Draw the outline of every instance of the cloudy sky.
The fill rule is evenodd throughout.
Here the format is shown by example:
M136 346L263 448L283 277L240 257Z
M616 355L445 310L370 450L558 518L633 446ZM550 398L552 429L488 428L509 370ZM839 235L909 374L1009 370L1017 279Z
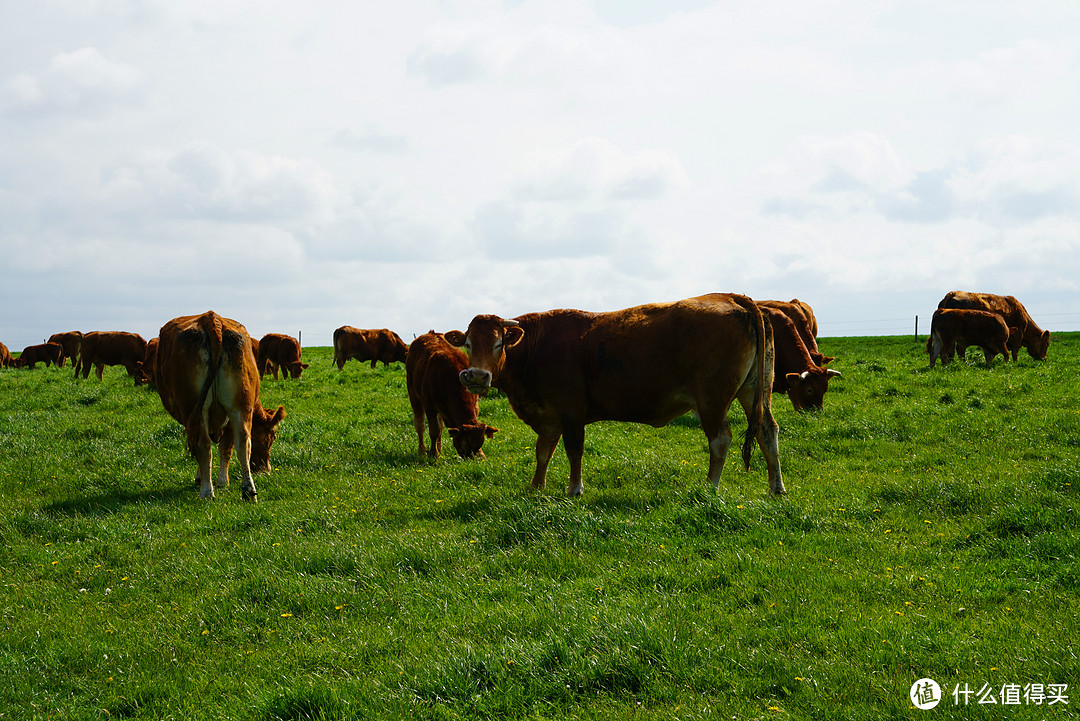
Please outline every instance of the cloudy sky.
M14 351L61 330L133 330L151 338L169 318L212 309L243 322L251 333L303 333L303 345L328 345L337 326L391 327L403 335L464 327L475 313L516 314L559 307L605 310L716 291L742 292L760 299L801 297L815 307L824 336L910 333L917 314L924 332L938 300L952 288L1015 294L1044 329L1080 330L1080 4L1073 0L777 0L769 3L738 0L307 0L3 0L0 4L0 339Z

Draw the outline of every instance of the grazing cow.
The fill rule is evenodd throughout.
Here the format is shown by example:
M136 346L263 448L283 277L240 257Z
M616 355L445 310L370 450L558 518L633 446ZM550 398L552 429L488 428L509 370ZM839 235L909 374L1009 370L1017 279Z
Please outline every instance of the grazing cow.
M26 347L15 362L17 368L25 368L34 369L37 362L44 362L46 367L55 364L59 367L63 356L63 349L60 344L48 342Z
M84 334L78 361L75 365L75 377L77 378L81 370L84 379L90 375L91 366L95 366L97 378L102 379L104 366L123 365L131 378L138 378L138 369L145 356L146 350L146 341L138 333L117 332L92 332Z
M441 455L443 427L445 423L456 450L461 458L485 457L481 449L485 439L491 438L499 430L478 420L478 397L466 390L459 380L459 374L468 367L468 360L462 352L448 343L442 334L430 331L415 339L409 346L406 363L406 384L418 439L419 455L425 454L424 429L426 416L430 438L430 448L426 451L432 458Z
M11 355L7 346L0 342L0 368L12 368L16 367L16 361Z
M210 311L198 316L178 317L165 324L160 331L155 380L164 409L185 427L188 449L197 460L201 498L214 497L213 485L224 487L229 484L228 466L234 446L237 451L242 478L242 495L245 500L257 501L257 492L251 472L269 470L269 452L285 410L280 405L275 413L263 408L259 399L260 379L248 334L243 325ZM210 474L213 442L219 447L219 472L216 484L211 485Z
M1003 296L986 293L951 291L938 304L938 309L965 309L986 311L996 313L1002 316L1007 327L1017 329L1019 339L1010 347L1013 362L1017 360L1020 346L1025 347L1032 358L1036 360L1045 360L1050 342L1050 331L1043 331L1034 321L1020 302L1013 296ZM957 353L964 358L964 345L957 344Z
M144 357L137 369L137 373L135 379L135 385L138 386L154 383L157 355L159 342L159 338L155 337L147 341Z
M773 331L775 354L773 392L786 392L791 400L796 411L819 410L823 407L823 398L828 389L828 383L831 378L842 376L839 371L825 368L813 359L802 339L796 325L786 313L776 308L759 303L760 310L770 319Z
M287 335L271 333L265 335L260 339L256 350L257 366L261 375L272 372L274 379L278 379L278 368L282 368L282 378L300 379L302 372L310 365L301 362L302 351L297 339Z
M817 330L817 323L812 310L809 305L797 299L791 301L779 301L773 300L757 301L758 306L763 308L767 307L780 311L791 320L802 342L815 364L824 367L835 358L822 355L816 342Z
M932 315L931 332L926 345L930 358L930 367L934 366L936 360L940 357L943 365L947 365L952 359L955 349L962 346L973 345L981 347L983 351L987 368L991 367L994 356L1001 353L1008 362L1010 351L1008 344L1010 339L1023 337L1016 329L1007 327L1004 318L999 314L987 311L960 309L945 309L939 308Z
M729 406L737 397L749 421L741 453L748 468L755 436L765 455L771 493L784 494L778 451L778 428L770 409L773 363L773 335L769 321L752 300L742 295L712 294L675 302L652 304L606 313L560 310L526 314L508 321L493 315L476 315L465 332L450 331L445 339L469 353L470 367L460 373L461 382L475 394L493 387L504 390L515 413L537 433L533 487L545 486L547 467L561 436L570 465L569 496L583 494L581 470L585 425L602 419L662 426L695 408L708 441L710 456L708 479L717 488L732 437L728 419Z
M334 362L341 371L348 359L354 358L361 362L370 361L372 370L380 360L386 368L391 362L406 362L407 347L398 335L389 329L359 329L346 325L334 330Z
M58 343L62 346L63 350L60 366L63 367L65 358L71 358L73 366L77 362L80 352L83 335L80 331L69 331L71 332L56 333L49 337L48 342Z

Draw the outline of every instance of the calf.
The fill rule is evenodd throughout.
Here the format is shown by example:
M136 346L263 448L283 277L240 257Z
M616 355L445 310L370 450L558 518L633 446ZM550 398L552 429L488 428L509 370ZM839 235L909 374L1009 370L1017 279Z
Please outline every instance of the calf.
M310 366L300 361L302 352L297 339L283 334L270 333L263 336L258 342L255 352L257 359L257 366L261 375L272 373L275 381L278 377L278 369L282 368L282 378L300 379L302 371Z
M82 343L78 361L75 365L75 378L81 372L84 379L88 377L92 366L96 368L96 376L102 380L104 366L123 365L131 378L138 378L139 368L146 354L146 342L138 333L120 332L91 332L83 335Z
M407 347L398 335L389 329L360 329L345 325L334 330L334 362L341 371L347 359L354 358L361 362L370 361L372 370L380 360L386 368L391 362L406 362Z
M55 364L60 367L63 355L63 349L58 343L46 343L25 347L20 356L16 361L16 367L33 369L39 361L45 363L46 367Z
M1026 348L1030 356L1036 360L1045 360L1050 342L1050 331L1044 331L1037 325L1021 302L1013 296L1004 296L987 293L956 291L950 291L938 304L938 309L960 309L977 310L995 313L1001 316L1009 329L1016 329L1017 340L1009 346L1013 361L1017 360L1020 346ZM960 357L964 358L963 349L964 344L960 343L957 347ZM972 341L971 345L978 345Z
M430 447L426 452L432 457L438 457L441 452L442 429L445 422L456 450L462 458L485 457L481 448L485 440L492 437L499 430L478 421L478 397L466 390L459 380L459 374L469 366L466 356L447 342L442 334L430 331L415 339L408 348L406 364L406 383L418 439L419 455L425 454L424 425L426 416L430 438Z
M822 367L813 359L795 325L787 314L773 307L760 304L763 315L767 316L772 324L775 350L773 391L787 393L796 411L819 410L823 407L823 400L830 378L842 377L839 371Z
M155 337L148 341L146 347L144 357L137 370L137 374L135 378L135 385L138 386L154 383L154 378L156 367L156 362L159 342L159 338Z
M976 345L983 349L986 366L991 367L994 356L1001 352L1007 363L1010 353L1009 342L1012 337L1022 339L1022 334L1008 327L1003 317L998 313L976 310L940 308L933 313L930 336L927 341L926 349L930 356L930 368L940 356L943 366L951 361L955 351L961 346Z
M201 498L214 497L213 485L223 487L229 485L228 466L233 449L237 450L242 478L242 495L245 500L257 501L257 492L251 473L270 469L269 452L285 410L280 405L275 413L263 408L259 399L260 379L248 334L243 325L210 311L201 315L175 318L160 329L155 381L164 407L171 416L185 427L188 449L197 460ZM213 442L219 446L219 470L217 482L211 485L210 474Z

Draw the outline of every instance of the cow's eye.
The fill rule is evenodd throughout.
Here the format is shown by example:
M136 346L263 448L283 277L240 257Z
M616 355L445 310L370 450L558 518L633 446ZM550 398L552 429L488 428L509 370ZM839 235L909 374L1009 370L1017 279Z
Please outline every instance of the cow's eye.
M465 342L463 347L466 353L466 354L471 355L471 341L467 339Z

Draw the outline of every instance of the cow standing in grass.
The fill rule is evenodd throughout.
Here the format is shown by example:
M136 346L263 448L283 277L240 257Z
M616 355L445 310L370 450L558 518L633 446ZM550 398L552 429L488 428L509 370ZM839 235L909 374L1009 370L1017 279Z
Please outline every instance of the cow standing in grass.
M544 487L548 464L561 437L570 465L569 496L584 493L581 472L585 425L602 419L662 426L691 410L696 410L708 441L710 456L708 479L717 488L732 438L727 411L736 398L745 410L748 424L741 453L748 468L755 437L767 461L770 492L784 494L778 451L778 428L769 407L773 377L773 333L770 323L752 299L740 295L712 294L675 302L652 304L606 313L560 310L526 314L509 320L493 315L474 316L466 331L450 331L445 338L453 345L466 349L470 366L459 374L461 382L473 393L483 393L492 387L504 390L515 413L537 433L533 487Z
M139 368L145 356L146 342L138 333L116 331L114 332L91 332L83 335L78 361L75 365L75 378L81 372L84 379L88 377L92 366L94 366L99 380L103 378L103 366L123 365L129 376L136 380L139 376Z
M54 364L60 367L63 356L63 348L58 344L49 342L26 347L15 362L16 367L34 369L37 362L43 362L47 368Z
M302 351L299 342L296 338L284 334L270 333L263 336L255 347L254 352L258 360L258 367L261 374L272 373L274 379L278 380L278 372L280 367L283 379L287 378L300 379L303 371L310 366L301 361Z
M336 329L333 334L334 350L334 362L341 371L348 359L353 358L361 362L369 361L373 370L379 361L386 367L392 362L406 362L407 346L396 333L388 329L360 329L345 325Z
M185 427L188 448L197 461L201 498L213 498L215 485L220 488L229 485L228 466L234 447L237 452L242 478L242 495L245 500L257 501L257 493L251 472L270 470L269 454L279 424L286 414L280 405L275 413L263 408L259 399L260 379L248 334L243 325L210 311L201 315L180 317L169 321L160 330L155 382L165 410ZM211 484L212 443L218 443L219 471L216 484Z
M425 451L433 458L441 454L444 423L460 458L484 457L482 446L485 440L491 438L499 430L478 420L479 405L477 396L467 391L459 380L459 374L468 367L468 360L462 352L449 344L441 334L431 331L415 339L409 346L406 363L406 384L413 415L414 427L417 433L419 454L425 455L424 433L426 417L431 446Z
M824 398L830 379L841 377L840 371L826 368L816 362L807 348L795 324L787 314L777 308L758 303L761 310L770 320L773 330L775 354L773 391L787 393L796 411L819 410L823 407ZM827 363L834 359L817 353L818 358Z
M1050 331L1044 331L1037 325L1021 302L1013 296L1004 296L986 293L951 291L938 304L938 309L956 309L979 310L998 314L1002 317L1007 328L1016 328L1017 337L1010 347L1013 362L1017 360L1020 346L1026 348L1030 356L1036 360L1045 360L1050 342ZM957 354L964 359L965 343L957 343Z
M1010 354L1009 341L1011 337L1022 337L1015 328L1007 327L1004 319L1000 314L984 311L960 309L939 309L933 313L930 336L927 341L927 351L930 355L930 367L934 366L939 356L944 366L950 362L957 348L970 345L982 347L987 368L991 367L993 359L999 352L1008 362Z
M16 367L15 359L11 356L10 352L6 345L0 342L0 368L12 368Z
M63 350L60 366L63 367L65 359L70 358L74 366L76 364L80 353L83 335L80 331L68 331L70 332L56 333L49 337L48 342L58 343L62 346Z

